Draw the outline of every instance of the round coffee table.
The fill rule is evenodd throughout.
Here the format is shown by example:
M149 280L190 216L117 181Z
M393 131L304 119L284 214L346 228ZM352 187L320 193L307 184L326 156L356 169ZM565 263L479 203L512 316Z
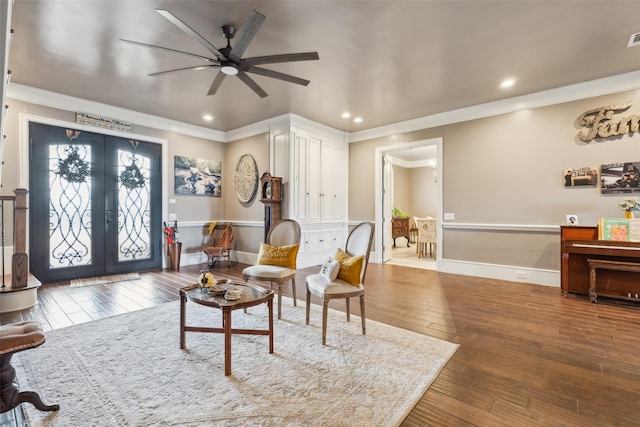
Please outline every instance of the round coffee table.
M229 281L216 285L224 288L233 288L241 291L240 299L232 300L225 299L225 295L215 295L203 291L199 285L192 285L180 289L180 348L185 349L185 332L224 333L225 359L225 376L231 375L231 334L269 335L269 353L273 354L273 304L274 292L251 284ZM233 310L242 309L258 305L266 302L268 309L268 330L246 329L232 329L231 314ZM186 304L187 300L206 306L217 308L222 311L222 328L186 326Z

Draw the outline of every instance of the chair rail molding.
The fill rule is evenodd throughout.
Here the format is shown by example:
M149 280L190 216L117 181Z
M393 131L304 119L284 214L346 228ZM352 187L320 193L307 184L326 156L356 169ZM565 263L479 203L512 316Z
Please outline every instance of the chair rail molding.
M499 224L477 223L457 223L442 221L442 229L476 230L507 231L529 232L550 233L560 233L560 225L538 225L516 224Z

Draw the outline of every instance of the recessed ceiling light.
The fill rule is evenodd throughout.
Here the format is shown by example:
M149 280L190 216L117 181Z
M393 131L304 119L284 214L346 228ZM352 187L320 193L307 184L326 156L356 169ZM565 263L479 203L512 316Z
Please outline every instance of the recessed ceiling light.
M356 123L360 123L364 120L360 117L355 117L353 121Z
M341 117L343 118L347 118L351 117L351 114L348 112L344 112Z
M211 121L213 120L213 116L209 114L204 114L202 118L207 121Z
M512 87L515 83L515 79L510 78L502 81L502 82L500 85L501 88L507 88Z

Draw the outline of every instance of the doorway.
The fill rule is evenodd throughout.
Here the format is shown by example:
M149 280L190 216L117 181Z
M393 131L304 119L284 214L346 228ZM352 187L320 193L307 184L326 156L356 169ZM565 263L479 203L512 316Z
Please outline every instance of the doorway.
M394 177L392 165L395 157L408 159L412 165L427 166L431 172L436 194L432 196L435 200L435 211L432 215L437 219L438 227L435 263L426 268L437 269L442 252L441 242L442 218L442 166L442 137L414 142L390 145L376 148L375 187L376 230L375 241L375 262L382 263L392 259L393 241L391 237L391 223L393 203L393 183ZM427 212L406 212L410 216L426 216ZM425 162L426 158L421 160L417 154L422 151L430 158ZM396 263L404 265L412 264L408 260ZM410 251L404 250L402 257L406 257ZM399 241L404 245L404 241L401 237ZM411 246L415 253L415 245Z
M39 123L31 122L29 126L30 145L29 168L30 191L29 196L29 247L32 274L43 283L161 268L163 259L161 244L162 192L161 178L162 148L160 144Z

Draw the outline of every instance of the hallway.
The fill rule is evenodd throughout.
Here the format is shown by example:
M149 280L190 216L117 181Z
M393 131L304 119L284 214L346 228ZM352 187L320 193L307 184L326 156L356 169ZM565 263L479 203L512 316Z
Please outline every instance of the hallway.
M407 247L404 239L399 239L397 246L392 248L392 258L384 264L388 264L432 270L437 270L434 254L424 258L418 258L416 254L416 244L412 243L410 247Z

